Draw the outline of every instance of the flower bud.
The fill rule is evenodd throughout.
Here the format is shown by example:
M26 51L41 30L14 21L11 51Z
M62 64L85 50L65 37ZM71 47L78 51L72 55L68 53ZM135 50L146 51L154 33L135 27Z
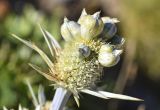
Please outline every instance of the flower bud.
M95 37L101 33L103 29L104 25L102 19L100 17L100 12L98 12L92 15L88 15L82 16L79 22L81 26L81 36L86 39L91 39Z
M115 35L110 41L110 43L115 47L113 48L120 49L123 47L123 46L125 42L125 39L124 38L117 35Z
M99 51L98 58L99 63L103 66L108 67L110 67L116 65L120 59L120 56L119 56L122 52L122 50L113 50L113 48L108 44L104 44L106 45L102 45Z
M113 23L105 23L104 26L102 33L103 37L106 39L110 39L116 34L117 30L117 28L115 24Z
M70 21L66 18L64 18L64 22L61 27L61 33L63 37L66 41L71 41L73 38L81 36L80 35L80 25L77 23L73 21Z
M102 53L99 53L98 60L101 65L106 67L110 67L116 65L120 59L120 56L116 56L112 53L106 53L108 52L104 53L106 52Z
M79 50L80 56L82 56L86 58L90 55L91 51L89 47L85 45L83 45L83 44L79 46Z
M101 53L105 52L110 53L114 52L113 51L113 50L112 46L108 44L103 44L105 45L102 45L99 51Z
M80 17L78 21L79 25L80 24L82 23L84 19L82 19L83 17L87 15L87 13L85 9L83 9Z

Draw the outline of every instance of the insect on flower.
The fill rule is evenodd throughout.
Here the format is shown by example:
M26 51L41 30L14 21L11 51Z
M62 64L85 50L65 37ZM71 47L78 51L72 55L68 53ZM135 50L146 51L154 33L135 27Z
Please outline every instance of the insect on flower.
M92 86L93 87L97 81L99 81L102 75L102 71L104 67L109 67L113 66L117 64L120 58L120 54L122 53L123 49L124 39L116 35L116 31L117 29L115 23L120 22L114 18L104 17L100 17L100 12L97 12L92 15L86 13L85 9L83 9L82 13L78 21L78 22L73 21L69 21L65 16L64 21L61 27L61 32L62 36L66 42L63 49L61 47L51 34L44 29L40 26L41 31L49 48L51 55L56 59L53 61L40 49L33 43L24 40L17 36L13 34L13 36L25 44L39 53L48 66L48 72L44 72L37 66L33 64L28 64L33 68L48 79L53 82L55 87L59 88L59 87L64 89L68 91L73 94L76 101L79 106L78 98L79 100L79 93L82 92L86 93L102 98L106 99L113 98L128 100L141 101L141 99L135 98L128 96L111 93L103 91L96 91L92 90ZM118 37L118 42L117 40Z

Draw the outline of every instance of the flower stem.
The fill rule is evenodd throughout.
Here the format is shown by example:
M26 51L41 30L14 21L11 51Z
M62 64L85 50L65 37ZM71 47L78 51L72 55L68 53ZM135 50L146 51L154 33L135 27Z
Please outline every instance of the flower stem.
M63 109L67 102L71 94L71 92L66 89L60 87L58 88L57 88L53 99L51 105L50 110L63 110Z

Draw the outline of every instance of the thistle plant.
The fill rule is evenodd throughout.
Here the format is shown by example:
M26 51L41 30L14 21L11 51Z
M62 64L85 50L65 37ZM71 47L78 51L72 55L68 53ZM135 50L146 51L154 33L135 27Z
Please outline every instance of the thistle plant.
M24 40L17 36L13 34L14 37L22 42L39 53L42 58L48 66L47 72L42 71L39 67L33 64L29 64L30 66L53 83L52 85L56 88L56 92L51 105L50 110L62 110L70 96L73 95L76 102L79 107L79 95L81 92L85 93L105 99L109 99L111 98L127 100L141 101L141 99L136 98L128 96L101 91L94 90L92 89L101 78L103 76L102 72L104 67L111 67L117 64L120 59L120 55L123 51L124 38L122 38L116 35L117 30L116 23L119 22L116 18L104 17L100 17L100 12L97 12L92 15L86 13L84 8L81 15L77 22L68 20L65 16L64 21L61 27L61 34L65 41L64 47L63 49L50 33L40 26L41 31L48 46L51 54L53 58L51 59L40 49L33 43Z

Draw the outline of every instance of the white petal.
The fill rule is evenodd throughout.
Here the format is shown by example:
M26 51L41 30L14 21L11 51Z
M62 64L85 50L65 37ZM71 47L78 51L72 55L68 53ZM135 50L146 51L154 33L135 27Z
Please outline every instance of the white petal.
M95 91L92 91L87 89L83 89L82 91L81 89L81 92L89 94L97 97L105 99L109 99L109 98L102 94Z
M49 32L48 32L39 25L42 33L45 39L50 50L52 56L54 56L54 50L56 53L57 56L60 49L61 51L61 48L59 44Z
M119 99L126 100L139 101L144 101L142 99L136 98L129 96L118 94L108 92L102 91L98 91L99 93L109 98Z

